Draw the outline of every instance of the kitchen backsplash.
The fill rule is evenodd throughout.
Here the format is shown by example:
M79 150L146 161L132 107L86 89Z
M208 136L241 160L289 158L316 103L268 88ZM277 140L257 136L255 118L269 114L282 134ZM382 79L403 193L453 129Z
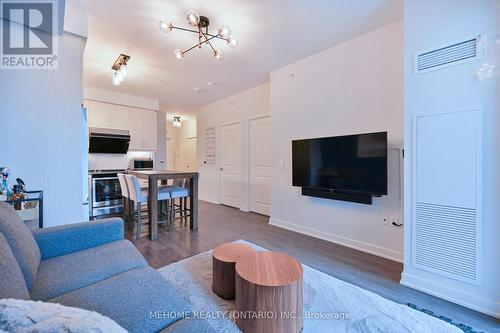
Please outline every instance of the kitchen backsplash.
M154 159L154 152L129 152L126 154L89 154L89 170L110 169L126 169L130 167L130 160L137 158L149 158Z

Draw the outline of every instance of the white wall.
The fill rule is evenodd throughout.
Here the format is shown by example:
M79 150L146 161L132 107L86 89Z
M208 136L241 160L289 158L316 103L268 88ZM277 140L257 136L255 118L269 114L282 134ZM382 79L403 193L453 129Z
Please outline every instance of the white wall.
M216 127L216 142L219 143L219 126L230 123L240 122L242 139L241 140L242 163L241 204L240 209L248 211L248 120L259 115L269 114L269 84L266 83L202 107L196 110L197 116L197 124L198 170L200 174L200 199L216 203L220 202L219 194L220 190L219 178L220 174L219 167L220 157L218 147L216 149L216 164L209 165L204 163L205 142L204 137L206 127Z
M44 225L51 226L83 221L83 187L82 176L84 172L82 164L83 140L82 115L81 106L83 98L82 77L82 60L86 39L72 34L65 33L59 37L59 68L55 70L2 70L0 74L0 123L2 142L0 146L0 165L9 167L12 172L10 177L11 186L16 177L23 178L29 190L44 189Z
M270 92L272 127L272 155L274 167L271 175L272 197L271 224L297 231L396 260L402 261L403 239L403 228L383 224L384 218L401 216L399 158L398 150L391 150L389 156L389 195L374 199L373 205L367 205L302 196L300 188L292 187L291 170L291 141L295 139L352 134L379 131L388 131L389 147L402 148L403 139L403 22L399 21L272 72L270 80ZM284 168L277 167L284 160Z
M405 161L405 203L405 265L401 283L498 317L500 316L500 290L498 277L500 276L500 225L499 221L500 215L500 156L500 79L477 81L474 75L482 60L414 76L412 64L414 52L444 45L479 34L499 37L500 29L500 3L494 0L475 1L461 0L445 0L437 2L430 0L406 0L405 6L405 148L407 157ZM411 179L412 153L412 118L415 113L436 113L444 111L457 111L482 108L483 114L483 170L481 238L482 264L482 280L479 285L474 285L441 276L418 269L412 263L411 203L412 183ZM495 65L500 66L500 58Z

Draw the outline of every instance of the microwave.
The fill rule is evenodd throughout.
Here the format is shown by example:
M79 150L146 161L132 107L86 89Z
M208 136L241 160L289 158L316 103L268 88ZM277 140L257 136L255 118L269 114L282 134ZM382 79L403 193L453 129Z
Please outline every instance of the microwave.
M151 159L134 159L130 162L132 162L131 169L134 170L152 170L153 168L153 160Z

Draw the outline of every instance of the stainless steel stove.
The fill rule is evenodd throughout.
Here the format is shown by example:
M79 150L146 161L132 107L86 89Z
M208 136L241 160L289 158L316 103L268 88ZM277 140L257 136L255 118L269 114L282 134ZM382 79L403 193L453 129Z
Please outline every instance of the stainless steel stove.
M100 170L89 170L90 218L113 213L118 213L123 211L121 190L117 174L120 173L127 173L128 170L122 169L104 169Z

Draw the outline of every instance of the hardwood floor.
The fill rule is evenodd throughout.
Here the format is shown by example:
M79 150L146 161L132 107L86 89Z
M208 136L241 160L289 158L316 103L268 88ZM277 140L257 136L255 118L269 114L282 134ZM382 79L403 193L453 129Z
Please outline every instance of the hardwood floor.
M402 264L386 259L304 235L269 225L267 217L253 213L248 213L232 208L200 201L199 210L199 230L191 231L188 225L177 221L172 231L168 233L160 226L158 240L150 241L146 236L139 240L132 239L132 241L147 260L151 266L158 268L211 249L222 243L243 239L271 250L285 252L295 257L303 263L318 270L402 304L411 303L452 319L456 322L467 324L478 331L491 332L500 332L500 321L491 317L398 284L403 267Z

